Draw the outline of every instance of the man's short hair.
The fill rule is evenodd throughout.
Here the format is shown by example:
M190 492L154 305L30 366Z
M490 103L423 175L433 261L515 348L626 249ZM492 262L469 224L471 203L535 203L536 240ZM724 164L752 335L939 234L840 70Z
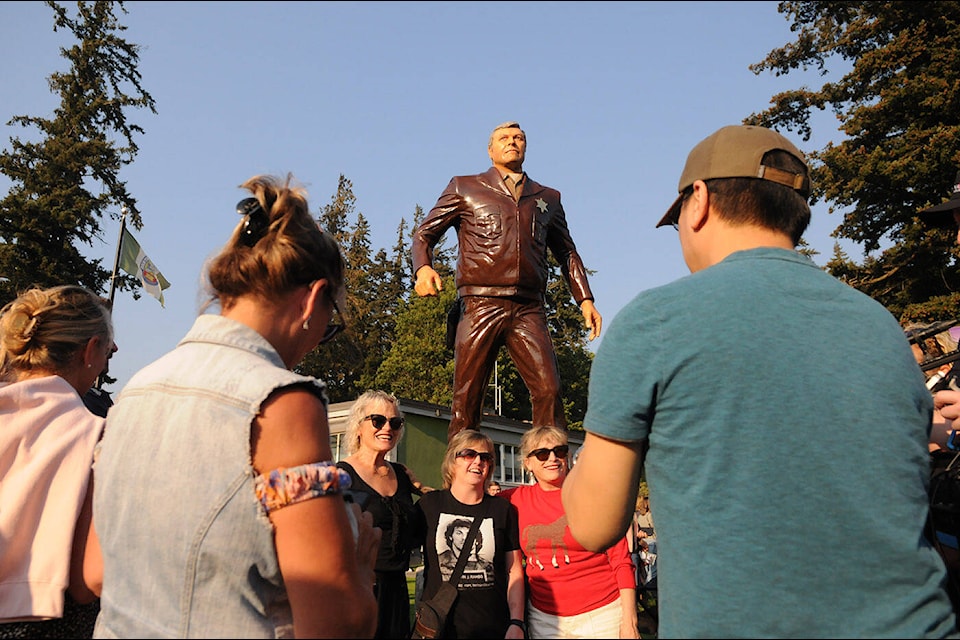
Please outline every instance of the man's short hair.
M750 125L732 125L721 128L697 144L689 154L678 184L678 196L656 227L674 223L678 218L681 204L692 192L692 184L699 179L707 183L718 217L736 225L754 225L788 234L796 247L809 224L811 215L808 203L811 187L808 165L802 152L784 136L772 129Z
M517 121L508 121L500 124L495 127L491 133L488 143L488 148L493 145L494 137L495 133L499 130L505 129L514 128L520 129L523 134L525 134Z
M786 187L798 194L806 201L810 193L809 171L803 153L785 137L772 129L750 125L729 125L721 128L697 144L689 154L678 184L678 197L656 225L658 227L670 224L676 220L687 189L697 180L706 181L719 178L746 178L767 181ZM785 171L764 161L772 151L780 151L796 159L797 171Z
M444 538L447 544L448 548L452 550L453 546L452 540L454 531L459 528L463 528L469 530L473 524L471 520L467 520L463 518L458 518L450 522L449 522L445 529ZM481 531L479 529L476 533L474 544L476 548L482 547L482 540L483 540ZM470 554L473 550L471 549L466 551Z

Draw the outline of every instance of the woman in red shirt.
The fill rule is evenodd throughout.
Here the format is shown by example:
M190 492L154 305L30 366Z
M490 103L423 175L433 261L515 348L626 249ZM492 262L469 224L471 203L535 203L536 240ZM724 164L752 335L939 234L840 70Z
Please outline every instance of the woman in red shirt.
M542 426L529 429L520 441L524 467L535 477L536 483L505 490L500 495L511 501L518 510L521 548L525 559L528 582L527 618L528 638L638 638L635 569L630 557L626 537L602 554L586 551L570 534L561 500L561 488L569 470L569 446L566 432L554 426Z

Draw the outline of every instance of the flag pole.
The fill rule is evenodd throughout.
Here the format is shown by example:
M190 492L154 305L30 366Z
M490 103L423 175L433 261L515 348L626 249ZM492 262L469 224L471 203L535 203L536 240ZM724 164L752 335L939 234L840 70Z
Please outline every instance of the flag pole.
M128 210L127 205L121 205L121 222L118 237L112 274L110 280L110 285L108 298L112 312L115 295L116 285L115 283L119 267L119 263L121 254L124 230L125 230L125 221ZM94 386L100 390L105 382L105 377L102 372L97 378Z
M128 211L127 205L121 205L121 211L122 215L115 256L115 261L113 266L113 270L110 281L109 298L111 309L114 301L116 287L115 283L118 271L123 239L123 235L125 228L125 221Z

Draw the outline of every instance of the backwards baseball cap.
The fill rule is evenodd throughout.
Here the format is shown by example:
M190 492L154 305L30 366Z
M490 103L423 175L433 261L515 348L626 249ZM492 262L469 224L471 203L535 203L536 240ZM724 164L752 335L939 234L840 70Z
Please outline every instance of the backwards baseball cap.
M948 227L952 228L955 224L954 211L960 210L960 172L958 172L953 187L952 193L949 199L939 205L925 209L919 212L923 220L927 225L935 227Z
M801 151L781 134L768 128L750 125L732 125L723 127L697 144L689 154L678 184L678 190L680 194L655 227L660 227L674 222L678 217L684 191L697 180L707 180L715 178L754 178L772 181L792 188L806 199L810 192L809 168ZM762 164L763 156L771 150L782 150L794 156L804 164L804 173L793 173Z

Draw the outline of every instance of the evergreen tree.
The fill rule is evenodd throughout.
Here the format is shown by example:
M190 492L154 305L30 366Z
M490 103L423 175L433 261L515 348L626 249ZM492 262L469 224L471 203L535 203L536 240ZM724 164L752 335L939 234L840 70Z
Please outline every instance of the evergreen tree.
M587 349L589 330L585 328L583 316L579 306L574 302L570 289L562 275L559 264L551 256L549 261L550 271L546 296L546 314L555 346L562 387L562 396L569 429L582 429L582 423L587 407L588 380L594 354ZM588 269L588 274L593 275L593 271Z
M915 216L920 209L943 202L960 167L960 2L780 2L778 11L787 16L797 40L771 52L763 61L750 67L754 72L771 71L783 76L796 69L814 68L827 77L830 61L849 69L843 76L816 89L802 88L774 95L771 108L747 118L744 122L799 132L805 141L810 139L812 109L833 110L845 139L807 154L812 167L813 201L827 201L830 212L843 211L842 221L832 235L862 245L868 257L860 265L837 253L826 266L830 272L880 301L902 320L943 320L960 315L960 267L954 232L924 228Z
M443 287L438 296L422 298L412 293L414 278L409 246L406 240L406 220L401 223L397 242L394 248L394 276L400 279L392 293L400 298L395 310L392 334L388 350L375 375L372 386L406 398L449 406L452 400L453 351L445 348L446 322L447 312L456 298L456 288L454 282L454 251L446 247L446 236L434 246L433 266L443 280ZM409 233L411 237L425 215L422 207L417 205L414 211L412 227Z
M410 271L406 257L409 253L406 243L407 223L402 219L398 229L397 241L389 257L383 249L379 250L371 266L368 291L371 335L367 344L366 365L359 381L359 386L365 389L376 387L376 377L380 366L387 356L395 339L397 318L400 308L408 298Z
M48 82L61 101L52 119L22 115L13 117L8 123L39 131L39 141L31 141L12 136L9 149L0 154L0 171L14 184L0 205L0 307L31 285L46 287L71 281L100 293L106 289L113 269L104 267L102 258L85 258L80 245L93 246L94 239L103 242L101 221L105 214L118 220L122 205L129 210L129 223L138 229L143 225L135 201L118 175L121 167L132 162L138 150L134 135L143 133L142 127L126 121L127 108L146 108L156 113L153 98L141 87L141 75L137 68L139 47L124 40L120 34L127 29L114 16L115 5L127 14L122 2L77 2L75 17L55 2L46 3L54 12L54 31L69 30L80 42L60 52L70 64L69 71L52 73ZM117 288L137 291L139 283L130 276L118 274Z
M365 368L365 343L368 338L369 309L367 296L370 266L369 251L369 230L365 220L360 215L356 226L351 229L348 218L355 212L356 200L350 180L340 174L337 190L330 202L321 209L319 223L324 230L334 236L341 248L346 263L345 282L347 295L342 320L346 325L346 330L329 343L320 345L305 357L296 368L298 372L316 377L326 382L328 395L332 403L353 400L360 394L358 381Z
M451 405L454 358L452 350L446 349L444 340L447 310L457 296L452 277L444 278L443 290L435 297L421 297L414 295L400 305L396 321L394 342L379 368L375 378L375 387L406 398L447 406Z

